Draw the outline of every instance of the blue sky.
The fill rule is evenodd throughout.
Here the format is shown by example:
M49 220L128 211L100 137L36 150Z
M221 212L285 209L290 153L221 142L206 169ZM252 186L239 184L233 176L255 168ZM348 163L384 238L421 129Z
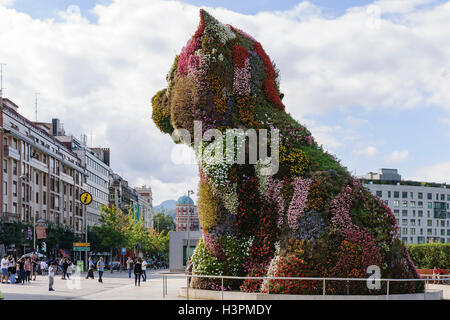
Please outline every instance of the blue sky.
M250 33L260 41L281 70L281 86L288 112L310 129L315 137L326 149L335 154L352 173L359 175L382 167L397 168L404 178L450 183L450 43L450 2L443 0L383 0L377 1L313 0L303 7L315 10L293 11L302 1L185 0L191 5L225 9L212 11L223 23L230 23ZM34 120L34 92L40 91L40 121L58 117L74 135L93 132L94 144L112 148L112 167L133 185L151 185L155 193L155 204L182 194L179 190L194 189L198 179L195 166L175 166L170 162L171 139L159 133L151 121L149 101L155 92L166 85L164 79L176 53L181 49L198 24L198 9L163 0L0 0L0 27L10 32L0 33L0 42L10 44L0 47L0 62L6 63L4 83L6 96L21 106L21 113ZM371 17L365 6L373 3L380 8L379 28L371 28L367 23ZM73 5L80 7L82 19L60 14ZM91 11L97 4L105 6L95 14ZM263 18L254 15L262 11L266 12ZM1 8L5 4L18 12ZM134 105L134 113L128 112L129 105ZM161 19L161 15L178 19ZM270 24L260 19L271 19ZM76 112L80 117L69 117ZM170 31L170 37L161 36ZM27 13L28 17L16 13Z
M96 17L89 11L97 4L106 5L112 2L109 0L60 0L56 1L52 0L15 0L11 7L17 10L28 14L35 18L42 19L55 18L55 11L65 11L69 6L74 5L78 6L82 14L92 22L96 22ZM297 0L249 0L245 1L239 0L188 0L183 2L198 6L221 7L244 14L255 14L262 11L288 10L300 2ZM335 16L343 14L347 8L370 4L373 0L312 0L310 2L318 6L331 15Z

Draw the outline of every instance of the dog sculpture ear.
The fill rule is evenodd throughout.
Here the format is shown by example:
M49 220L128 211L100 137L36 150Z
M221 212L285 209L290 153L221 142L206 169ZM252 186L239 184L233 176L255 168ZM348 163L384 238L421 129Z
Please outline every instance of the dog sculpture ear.
M153 109L152 114L152 118L154 122L160 130L164 133L172 134L174 129L171 123L170 112L169 99L167 95L167 88L157 92L155 96L152 99L152 107Z

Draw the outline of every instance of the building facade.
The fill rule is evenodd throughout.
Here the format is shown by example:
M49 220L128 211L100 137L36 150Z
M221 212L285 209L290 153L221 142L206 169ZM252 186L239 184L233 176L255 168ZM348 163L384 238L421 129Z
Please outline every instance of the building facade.
M193 200L187 196L183 196L178 199L176 206L176 231L188 231L188 224L190 224L190 231L200 231L200 224L197 212L197 208L194 204Z
M107 206L109 202L109 183L111 170L109 166L109 161L110 151L106 148L91 148L86 146L86 141L80 140L70 135L66 136L64 132L60 127L58 119L52 119L52 133L56 135L55 138L72 150L79 158L86 174L86 191L92 195L92 203L86 206L87 216L87 223L88 227L96 226L100 225L100 210L102 205Z
M444 184L429 183L413 181L406 181L402 180L396 169L380 169L378 174L370 173L358 178L371 193L377 196L390 207L396 218L399 228L399 237L405 243L419 244L433 242L450 243L450 187Z
M26 223L31 223L35 220L42 219L49 223L71 227L80 236L85 233L85 222L86 212L79 199L81 193L86 189L84 168L80 158L52 135L48 127L44 124L30 121L18 113L18 106L8 99L3 99L2 119L3 123L2 152L3 156L2 163L2 216L5 223L20 221Z
M147 228L153 227L153 218L152 195L152 191L150 187L145 185L141 187L136 187L134 188L135 190L138 194L138 200L139 210L144 222L144 226Z

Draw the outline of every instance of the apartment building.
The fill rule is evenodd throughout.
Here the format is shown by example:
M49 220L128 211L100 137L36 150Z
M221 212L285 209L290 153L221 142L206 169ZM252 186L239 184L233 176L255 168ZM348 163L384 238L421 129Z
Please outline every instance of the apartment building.
M444 184L410 181L406 181L402 180L396 169L386 169L382 168L378 173L369 173L358 178L371 193L377 196L389 206L396 217L399 228L399 236L404 243L412 243L416 244L432 242L450 243L450 187Z
M71 135L67 135L66 136L58 119L52 119L52 131L56 139L62 143L63 143L79 157L82 166L85 170L86 174L86 191L92 195L93 199L91 204L87 206L87 223L88 227L96 226L100 225L100 214L101 206L107 206L109 203L109 184L111 171L110 164L110 148L91 148L86 146L86 139L78 139Z
M3 99L3 108L2 119L3 123L2 154L2 216L5 223L20 221L26 223L32 223L34 219L43 219L48 223L70 226L80 236L85 233L85 222L86 212L79 199L81 194L85 189L85 171L80 158L52 135L48 127L44 124L30 121L18 113L18 106L8 99Z
M141 187L136 187L133 189L137 192L138 196L138 202L140 215L141 215L144 222L144 226L147 228L153 227L153 225L152 192L151 187L145 185Z

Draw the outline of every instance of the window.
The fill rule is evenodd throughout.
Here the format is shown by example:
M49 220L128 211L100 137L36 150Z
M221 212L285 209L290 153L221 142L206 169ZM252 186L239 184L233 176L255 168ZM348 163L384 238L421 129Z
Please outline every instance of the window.
M410 198L414 198L413 193L414 192L410 192Z
M402 192L402 198L407 198L408 197L408 193L406 192Z
M415 201L410 201L410 206L411 208L415 208L415 204L416 205Z
M408 224L408 220L406 219L402 219L402 226L407 226Z
M418 199L423 199L423 194L424 193L420 192L418 194Z
M407 216L408 214L408 210L402 210L402 216Z
M13 181L13 196L16 197L17 197L17 182L15 181Z
M423 208L423 201L418 201L418 208Z
M441 193L440 198L441 201L445 201L445 196L446 195L442 194Z
M416 225L415 220L416 219L411 219L410 222L410 226L415 226Z
M3 169L4 173L7 173L7 167L8 161L5 159L4 158Z
M427 204L427 208L430 209L432 209L433 205L432 207L432 202L428 202Z
M402 228L402 235L407 235L408 233L408 228Z
M394 213L397 217L399 214L399 210L398 209L394 209Z
M4 186L2 187L4 187L3 194L6 195L7 195L7 182L4 182Z
M432 220L427 220L427 226L431 227L432 225Z
M428 200L432 200L432 193L427 193L427 198Z
M394 191L394 198L399 198L399 191Z
M403 200L402 203L402 207L407 207L408 206L408 202L405 200Z
M391 191L388 191L388 198L391 198ZM449 198L450 200L450 196L449 194ZM449 199L448 201L450 201Z
M410 231L410 235L415 235L416 233L415 232L415 228L411 228Z

